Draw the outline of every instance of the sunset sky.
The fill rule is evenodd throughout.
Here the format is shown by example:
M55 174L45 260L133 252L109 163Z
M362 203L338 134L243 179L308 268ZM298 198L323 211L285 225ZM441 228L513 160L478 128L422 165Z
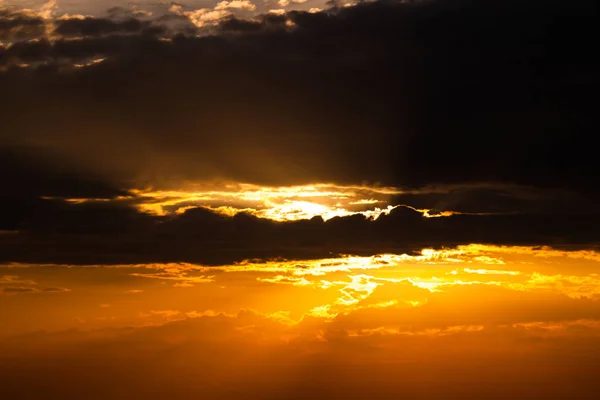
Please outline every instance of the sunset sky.
M600 131L597 96L600 80L596 38L600 36L597 5L592 0L380 0L374 1L274 0L190 1L59 0L0 0L0 399L468 399L507 398L596 399L600 390L600 202L598 149L593 137Z

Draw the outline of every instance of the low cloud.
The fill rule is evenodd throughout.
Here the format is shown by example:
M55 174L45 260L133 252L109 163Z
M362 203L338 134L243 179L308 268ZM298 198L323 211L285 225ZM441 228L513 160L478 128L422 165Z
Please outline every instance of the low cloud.
M221 264L247 259L270 259L280 257L291 259L312 259L344 254L369 255L381 253L416 252L425 247L444 248L473 243L504 245L530 245L595 249L599 238L596 231L588 229L599 218L595 215L541 213L473 215L461 214L444 217L429 218L411 208L400 206L374 219L358 214L324 220L318 216L308 220L278 222L243 213L228 216L202 208L191 208L180 214L157 216L140 212L130 205L107 202L72 204L57 200L39 200L31 204L14 203L14 210L7 209L10 219L4 219L4 229L12 229L19 233L4 236L0 244L0 259L7 261L46 263L103 264L142 263L180 261L205 264ZM38 250L34 253L25 250L33 246Z
M65 288L51 287L47 288L27 287L7 286L3 286L5 287L0 287L0 292L8 296L20 294L37 293L52 293L69 292L70 290Z

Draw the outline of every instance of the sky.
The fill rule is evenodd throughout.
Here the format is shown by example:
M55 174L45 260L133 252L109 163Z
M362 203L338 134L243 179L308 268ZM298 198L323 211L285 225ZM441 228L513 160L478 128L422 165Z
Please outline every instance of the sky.
M588 0L416 0L336 1L240 0L224 1L0 0L0 386L3 399L329 399L595 398L600 347L600 226L597 148L592 138L600 132L596 108L600 66L594 50L600 28L596 3Z

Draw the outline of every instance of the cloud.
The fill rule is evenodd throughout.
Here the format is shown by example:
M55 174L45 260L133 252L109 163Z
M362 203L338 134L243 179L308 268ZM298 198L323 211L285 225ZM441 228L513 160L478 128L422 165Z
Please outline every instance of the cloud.
M76 203L39 199L30 203L8 199L3 229L19 231L12 235L4 235L0 244L0 258L6 261L109 264L181 261L210 264L221 264L246 259L283 257L290 259L311 259L343 254L365 255L419 251L425 247L441 248L474 243L504 245L544 245L594 249L598 239L597 233L587 228L599 217L591 215L545 213L531 214L452 215L447 217L427 218L420 212L407 207L397 207L375 219L358 214L324 220L320 217L304 220L281 222L257 217L243 212L231 216L218 213L202 208L191 208L180 214L157 216L141 212L127 201L107 201ZM35 253L25 251L32 246L37 247Z
M277 3L278 4L283 7L286 7L290 5L297 4L301 4L306 2L308 0L278 0Z
M222 1L218 3L212 8L202 8L190 11L185 11L182 5L174 4L169 8L171 12L176 15L188 18L195 27L200 28L204 28L219 25L221 21L228 17L232 17L234 15L231 10L243 11L247 12L256 11L256 5L247 0L235 0L231 1Z
M58 4L56 0L48 0L44 2L40 8L39 15L44 19L49 20L54 18L55 11L58 6Z
M233 0L231 1L221 1L215 6L215 10L235 9L239 9L251 11L255 11L256 7L253 3L247 0Z
M329 391L331 398L394 398L401 391L409 398L439 398L494 393L499 399L526 393L529 397L595 398L595 373L600 346L599 253L528 247L473 246L442 250L424 249L419 255L385 254L372 257L239 263L214 267L181 263L99 266L10 264L1 268L17 272L2 281L61 282L72 289L68 297L27 295L3 298L0 349L0 381L6 397L37 397L39 392L51 397L97 385L96 398L128 398L168 393L170 398L286 398L318 397ZM214 280L183 290L166 281L130 276L142 272L174 276L196 276L212 270ZM128 287L142 287L144 292L132 297L126 294ZM35 372L37 385L22 385ZM94 369L96 374L82 373L81 364ZM108 380L120 385L104 385Z
M533 42L520 39L544 30L548 14L561 19L560 7L566 7L581 21L564 31L557 23L552 29L567 42L582 44L592 24L592 13L584 17L585 1L567 7L563 2L523 7L510 1L501 17L484 23L491 13L467 1L441 7L436 1L421 6L391 2L360 5L326 13L291 12L286 16L265 16L254 21L220 20L226 10L202 9L183 12L198 25L217 24L217 29L234 28L248 35L229 42L217 37L172 36L167 31L153 36L139 31L148 21L75 20L58 23L74 34L89 30L91 36L76 40L58 40L53 44L24 43L9 47L2 58L35 65L40 62L108 57L106 65L85 76L58 76L61 86L69 80L84 80L60 97L87 99L76 106L50 112L45 120L60 120L61 112L73 115L70 126L57 122L48 134L62 151L97 169L114 169L134 175L153 174L152 167L171 180L178 175L191 180L218 175L241 181L308 181L377 180L416 186L444 182L498 181L591 189L591 156L575 156L587 150L561 134L571 126L591 126L592 120L578 118L579 106L561 108L559 115L552 112L566 95L587 90L568 77L556 78L551 74L535 77L525 65L537 65L541 71L565 58L570 60L573 69L588 77L586 52L575 52L546 41L546 57L528 61L527 54L533 54ZM107 165L108 144L117 142L108 132L122 131L129 139L116 149L120 154ZM198 121L184 116L196 93L201 93ZM60 131L85 131L81 138L69 144L56 140ZM118 100L97 107L93 100L104 91L105 95L122 93ZM126 124L118 124L109 117L127 106ZM211 132L211 152L204 153L201 141L208 139L197 132ZM84 129L83 121L101 119L103 129ZM167 125L177 132L177 140L166 139L160 132ZM36 98L59 96L56 92L45 93L41 84L33 91ZM242 131L228 115L239 115L244 122L244 137L234 133ZM363 21L369 24L357 36L345 34ZM37 132L32 120L20 128L30 136ZM128 78L122 65L130 65L136 72L149 67L147 75L131 72ZM161 108L162 119L140 111L148 108ZM105 33L139 33L118 38L104 37ZM142 81L160 73L162 84L153 79L151 86ZM201 158L188 153L188 148L200 148ZM434 20L428 19L428 10L440 9ZM95 158L83 143L95 143ZM543 101L536 103L531 97L543 92ZM7 110L22 104L16 96ZM277 77L263 73L277 67ZM448 49L448 44L463 43L463 47ZM543 135L554 138L539 146ZM210 85L198 77L212 76ZM496 80L492 76L508 77L508 82ZM77 93L84 88L95 95ZM212 53L208 61L199 55ZM271 35L282 35L280 43ZM285 25L289 19L296 28ZM456 28L443 31L450 24Z
M0 8L0 41L8 41L25 40L37 37L44 33L44 22L40 17L25 13L21 13L7 9Z
M15 275L4 275L0 277L0 292L8 296L19 294L34 293L51 293L66 292L70 291L69 289L56 287L41 287L34 281L30 279L23 279Z
M178 282L174 284L173 283L173 287L177 287L184 288L194 287L194 285L190 283L186 282Z
M50 293L66 292L70 291L69 289L56 287L50 287L48 288L43 288L41 292Z
M225 6L224 8L212 10L208 9L200 9L183 14L188 17L193 24L200 28L209 25L217 25L220 20L231 15L230 12L225 10Z
M71 290L64 288L52 287L44 288L40 288L29 286L7 286L0 288L2 293L9 296L11 295L33 293L53 293L68 292Z
M0 9L0 270L0 386L6 398L201 398L205 399L408 398L596 398L600 349L599 202L597 149L587 138L599 131L596 104L599 64L594 51L600 23L592 0L475 0L387 1L318 4L289 0L258 2L236 0L189 6L177 4L150 5L152 16L135 6L109 9L105 16L59 15L54 0L35 10Z
M91 17L75 18L65 19L59 22L55 32L64 37L90 37L115 34L117 33L126 34L140 33L145 29L149 31L152 29L151 24L145 23L137 19L131 18L124 21L115 21L107 19L102 19ZM160 28L156 28L156 32L160 34Z
M410 398L458 396L464 393L486 394L492 391L499 398L524 394L534 397L543 396L593 398L595 382L589 373L599 361L595 349L599 349L598 320L536 322L503 326L461 325L409 330L382 327L344 330L337 326L306 320L302 326L291 328L264 315L248 311L242 311L234 315L210 314L134 329L62 332L51 334L43 333L6 339L2 346L2 381L4 393L34 396L41 387L48 396L58 395L64 391L62 375L73 377L69 387L78 390L129 373L120 385L98 385L96 397L137 396L168 392L171 398L184 398L197 394L209 399L225 395L229 398L277 398L283 395L289 396L291 387L298 398L317 396L327 392L331 398L370 397L391 398L401 391ZM19 384L32 369L39 373L38 386L24 386ZM174 310L157 310L153 314L179 319L181 314ZM98 374L82 374L80 363L98 368ZM150 380L146 379L156 365L161 365L161 373ZM50 361L59 354L65 359L58 368ZM113 368L105 368L107 356ZM365 372L364 364L369 364L369 373ZM195 372L186 373L192 364ZM326 374L333 369L337 374Z
M35 285L37 283L36 282L26 279L20 279L18 276L14 275L5 275L0 277L0 285L11 284Z
M586 99L596 86L596 60L586 51L598 25L588 2L534 2L526 7L513 0L480 5L475 2L377 2L328 9L322 12L289 11L283 15L266 14L249 19L228 15L250 3L234 2L196 10L173 4L170 16L138 17L115 9L108 17L54 18L52 38L38 31L47 22L36 13L2 11L0 30L9 42L0 48L0 85L12 96L2 97L0 229L20 232L1 236L0 260L15 261L94 263L172 261L217 263L257 257L317 258L340 253L370 254L474 243L593 246L599 240L593 227L598 218L594 147L581 145L598 122ZM356 213L374 210L365 204L352 204L328 196L324 203L300 198L272 199L269 207L230 196L215 196L201 205L183 188L190 183L202 186L214 181L254 184L258 187L288 187L330 182L337 186L376 186L398 188L386 204L398 207L374 221ZM249 215L221 216L204 209L183 208L198 205L224 211L247 209ZM176 189L176 199L150 199L142 193L164 193ZM323 213L326 220L286 221ZM143 206L162 211L164 215L146 215ZM538 40L541 31L562 40ZM278 222L255 218L283 216ZM383 200L375 195L354 200ZM421 209L438 218L424 218ZM182 209L178 216L169 207Z

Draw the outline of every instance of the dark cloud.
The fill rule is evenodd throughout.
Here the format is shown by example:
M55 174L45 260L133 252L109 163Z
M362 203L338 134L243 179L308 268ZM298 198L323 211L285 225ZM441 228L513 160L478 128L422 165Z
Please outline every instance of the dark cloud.
M158 26L154 27L148 22L144 22L134 18L129 18L123 21L116 21L108 19L95 18L91 17L87 17L83 19L70 19L59 21L55 30L55 33L65 37L81 37L100 36L120 33L121 34L138 34L143 32L148 33L162 33L162 29Z
M19 234L4 236L0 246L0 260L9 261L89 264L106 263L136 263L181 261L209 264L229 263L243 259L284 257L291 259L311 259L343 254L367 255L385 252L397 253L418 251L425 247L451 247L462 244L477 243L504 245L546 245L573 248L594 248L600 239L596 230L588 228L600 222L600 216L583 212L566 214L538 213L506 215L455 215L448 217L426 218L420 213L405 207L399 207L375 220L359 215L333 218L325 222L319 216L309 220L281 222L258 218L244 213L231 217L220 215L202 208L191 209L180 215L161 217L139 213L132 206L103 203L66 204L58 200L46 200L30 210L26 220L14 221L3 229L19 230ZM26 251L35 246L36 252Z
M23 147L16 146L0 148L0 178L4 187L3 193L12 192L12 195L47 197L57 196L62 197L85 198L110 198L125 194L123 190L117 189L102 181L100 177L95 177L92 171L86 170L85 166L75 165L66 160L62 159L50 149L42 147Z
M473 185L423 188L417 193L408 193L395 196L389 201L393 204L407 204L419 209L435 209L441 211L453 211L467 213L532 213L536 214L543 213L555 213L566 214L583 211L595 214L595 196L587 196L581 193L563 190L505 185Z
M0 41L16 41L38 37L44 33L44 23L42 19L36 16L29 15L8 9L2 9L0 6Z
M312 256L332 252L367 252L474 242L515 244L592 245L599 239L593 228L597 222L596 150L587 139L599 129L592 99L598 88L598 63L593 50L599 26L592 1L439 1L423 2L382 1L317 13L290 12L283 16L265 15L254 20L226 19L213 28L190 29L189 21L178 34L173 16L152 21L131 16L57 20L53 38L17 42L0 50L1 122L0 145L10 157L0 157L2 179L2 228L23 233L2 238L1 259L83 262L94 260L183 260L208 262L226 259L273 256ZM132 187L178 188L185 182L218 179L278 185L318 182L359 183L364 181L413 188L439 184L472 185L472 189L397 197L397 202L419 207L477 213L499 213L516 215L461 215L427 220L408 208L400 208L374 222L360 216L286 223L269 222L242 214L230 219L197 209L169 218L139 214L130 202L69 204L41 197L84 197L115 198ZM530 186L534 194L509 192L503 186L518 184ZM76 67L100 58L107 60L86 68ZM4 16L2 32L14 31ZM15 67L20 63L31 63L31 68Z
M240 19L232 17L226 19L219 24L219 30L224 32L239 33L254 33L261 32L264 28L265 24L257 21L252 21ZM285 23L285 17L283 17L283 22L283 26Z
M60 209L65 206L42 198L57 196L61 197L109 199L127 193L104 182L100 178L96 178L83 168L62 160L43 148L4 147L0 151L0 178L3 188L0 198L0 228L9 230L27 228L42 224L50 218L57 222L61 220Z
M0 293L4 293L5 295L10 296L19 294L40 293L53 293L68 292L69 289L57 287L39 288L31 286L8 286L4 287L0 287Z
M171 44L148 36L87 38L80 41L59 40L53 44L25 43L8 49L5 56L27 61L68 58L112 57L105 65L75 74L54 76L38 75L33 91L11 99L11 109L22 109L32 96L61 104L60 109L48 108L44 120L52 126L44 135L70 157L80 156L97 169L107 169L106 158L112 150L122 153L110 163L130 174L151 173L154 167L169 179L223 176L244 180L282 182L314 180L379 181L416 186L433 182L498 181L591 189L592 149L579 145L596 124L586 99L597 83L595 61L587 50L597 25L586 1L568 2L489 2L484 6L468 1L442 1L419 4L375 3L324 13L289 12L286 16L266 15L260 22L225 20L220 28L229 31L261 31L232 38L176 36ZM68 20L58 24L100 24L104 26L122 26L111 20ZM104 125L102 131L82 133L87 122ZM40 140L31 122L24 127L24 136ZM296 26L272 31L261 28L268 25L284 26L287 19ZM12 74L3 76L18 87L24 84ZM72 145L68 148L57 136L68 136ZM119 130L118 140L105 132Z

